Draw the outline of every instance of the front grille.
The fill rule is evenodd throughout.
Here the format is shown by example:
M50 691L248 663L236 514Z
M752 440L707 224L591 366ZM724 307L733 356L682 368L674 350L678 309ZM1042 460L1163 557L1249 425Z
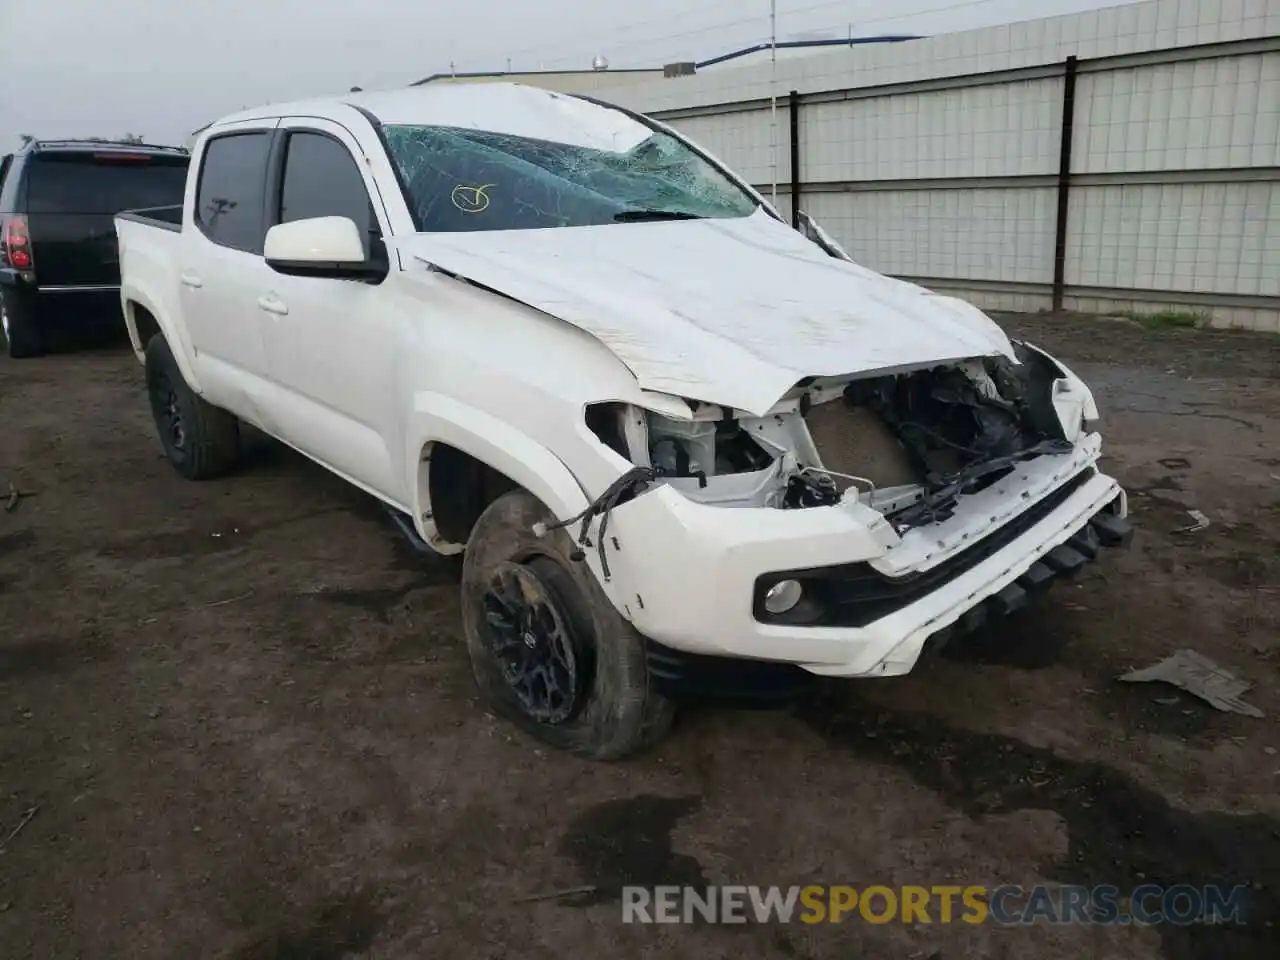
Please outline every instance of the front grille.
M981 563L1025 533L1056 509L1096 474L1092 469L1087 469L1010 521L950 559L926 571L897 577L886 576L865 562L771 573L756 579L754 614L757 621L768 623L803 623L810 626L861 627L908 606ZM763 607L764 592L773 584L786 579L800 580L813 603L806 606L800 617L770 614Z

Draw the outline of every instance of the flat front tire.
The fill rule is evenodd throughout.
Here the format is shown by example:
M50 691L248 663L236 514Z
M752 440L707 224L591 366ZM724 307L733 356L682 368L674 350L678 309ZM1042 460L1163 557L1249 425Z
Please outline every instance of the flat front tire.
M239 423L233 415L206 402L188 386L164 337L156 333L147 344L145 355L146 384L154 421L167 458L180 475L189 480L204 480L223 476L234 468L239 458Z
M462 604L465 635L476 683L493 710L538 740L589 759L613 761L641 751L663 738L674 718L674 705L652 687L641 636L617 613L585 564L570 559L574 544L563 529L536 537L533 524L555 522L548 510L532 495L519 489L497 498L482 514L469 537L463 563Z

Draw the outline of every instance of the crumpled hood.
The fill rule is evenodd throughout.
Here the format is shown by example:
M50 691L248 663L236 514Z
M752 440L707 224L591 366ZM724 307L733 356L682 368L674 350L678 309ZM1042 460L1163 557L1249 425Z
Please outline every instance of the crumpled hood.
M493 289L565 321L597 337L634 373L642 388L729 406L761 416L804 377L847 375L999 354L1014 359L1011 344L1000 328L975 307L831 257L795 231L759 211L749 218L629 223L587 227L416 235L403 240L400 248L410 256Z

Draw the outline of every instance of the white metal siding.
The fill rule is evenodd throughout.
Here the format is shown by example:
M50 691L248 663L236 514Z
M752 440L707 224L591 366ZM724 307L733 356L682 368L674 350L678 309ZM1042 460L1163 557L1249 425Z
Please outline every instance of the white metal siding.
M1052 278L1053 236L1041 228L1045 219L1052 217L1055 195L1050 189L1006 190L975 189L971 190L929 190L815 194L805 197L805 209L837 237L855 260L877 271L893 275L1020 282L1049 282Z
M1268 296L1280 296L1280 190L1267 183L1227 184L1220 183L1078 187L1072 192L1068 234L1067 283L1088 286Z
M1073 172L1215 169L1233 167L1280 165L1280 52L1155 66L1080 76L1077 88L1076 128L1073 143Z
M1053 79L818 104L803 108L801 146L803 176L807 181L909 179L1050 173L1058 170L1058 136L1062 113L1062 79Z
M1175 309L1185 295L1188 308L1211 311L1215 323L1280 331L1280 54L1280 0L1149 0L1140 3L897 44L859 47L781 61L772 87L768 65L714 68L696 76L616 88L609 95L627 106L650 112L681 111L671 122L761 187L776 177L788 216L790 189L788 92L852 91L848 96L803 103L798 117L802 207L820 220L861 262L882 272L928 279L987 308L1047 307L1053 270L1064 82L1061 76L980 79L985 72L1026 68L1056 74L1067 56L1080 57L1072 142L1072 174L1065 256L1066 306L1117 309ZM735 109L729 104L778 95L776 127L767 108ZM1170 63L1142 62L1141 55L1154 51ZM1140 57L1116 63L1096 59L1121 55Z

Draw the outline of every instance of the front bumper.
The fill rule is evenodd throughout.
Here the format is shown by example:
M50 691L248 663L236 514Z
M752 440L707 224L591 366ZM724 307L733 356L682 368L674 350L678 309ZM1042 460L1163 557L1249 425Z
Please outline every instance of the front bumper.
M935 643L956 629L972 628L992 612L1016 609L1042 586L1095 557L1100 546L1124 543L1128 537L1126 496L1116 481L1094 467L1100 445L1096 438L1071 454L1034 460L996 487L972 496L954 521L916 530L899 540L878 513L857 505L801 510L738 510L698 505L661 486L614 510L607 539L612 580L604 585L614 602L642 634L666 648L691 654L757 659L794 664L813 674L836 677L891 676L909 672L932 637ZM874 619L819 626L762 622L752 610L759 579L780 570L852 566L878 570L882 585L928 584L922 592L913 587Z

